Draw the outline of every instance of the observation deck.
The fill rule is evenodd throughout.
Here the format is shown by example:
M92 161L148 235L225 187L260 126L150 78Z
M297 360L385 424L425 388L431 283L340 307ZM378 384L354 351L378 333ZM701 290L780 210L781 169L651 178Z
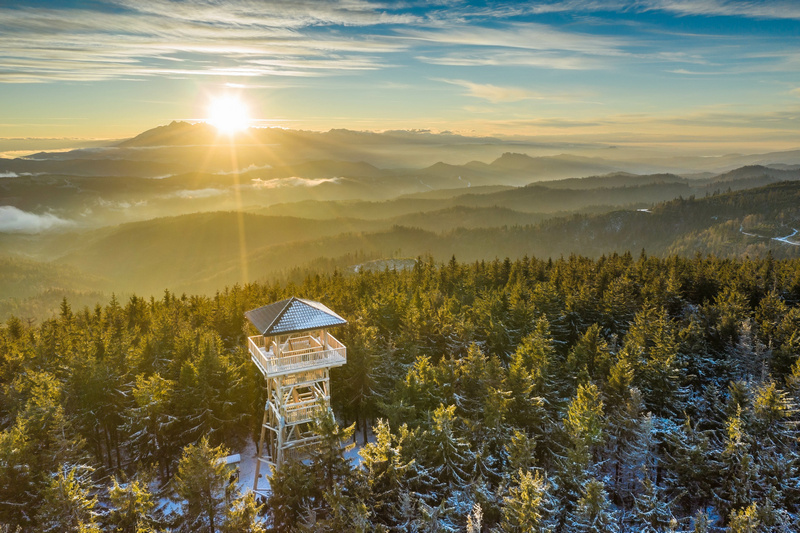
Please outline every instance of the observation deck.
M248 338L248 345L251 358L263 375L268 378L275 377L327 368L337 367L346 364L346 347L327 331L323 331L318 335L309 334L299 337L292 337L282 343L278 342L275 337L253 336Z

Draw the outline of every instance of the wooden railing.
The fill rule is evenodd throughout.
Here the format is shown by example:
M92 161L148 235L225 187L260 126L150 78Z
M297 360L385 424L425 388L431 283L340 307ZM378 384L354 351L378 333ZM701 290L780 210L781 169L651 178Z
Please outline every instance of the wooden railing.
M289 424L294 424L300 422L313 420L319 416L321 408L314 402L308 405L297 407L287 408L286 411L285 422Z
M265 376L277 375L294 372L317 367L338 366L346 363L346 347L326 331L321 340L322 347L312 347L280 352L280 357L274 357L275 350L271 345L270 350L266 350L263 336L248 337L248 345L251 357Z
M265 344L263 336L254 336L248 338L248 346L251 358L256 364L261 372L266 375L268 366L267 361L271 352L267 352L264 349Z

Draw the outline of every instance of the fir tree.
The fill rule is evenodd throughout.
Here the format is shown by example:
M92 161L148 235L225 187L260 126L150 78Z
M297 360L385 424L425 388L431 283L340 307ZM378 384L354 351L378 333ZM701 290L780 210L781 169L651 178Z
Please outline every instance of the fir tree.
M249 531L258 532L263 530L257 516L258 508L252 495L241 496L231 477L224 459L228 452L221 446L212 449L205 437L197 444L186 447L178 465L178 471L173 481L175 490L175 499L181 506L181 511L176 520L175 525L178 531L183 531L217 533L219 531Z
M531 532L543 532L553 530L551 519L550 485L540 472L533 473L520 470L514 477L513 483L509 488L509 495L504 498L504 504L502 512L502 520L499 526L499 531L505 533L514 533L522 531Z
M745 508L739 509L733 509L730 514L729 521L729 531L732 533L758 533L761 524L758 518L757 507L754 502Z
M633 519L634 527L643 533L664 533L677 531L678 523L671 511L674 502L666 501L662 490L651 479L646 471L642 482L642 490L635 500Z
M39 510L38 521L40 531L64 533L99 533L98 514L95 510L97 503L97 498L91 495L91 488L90 481L91 469L84 467L75 467L69 468L64 466L53 477L44 494L44 500Z
M104 526L107 530L117 533L154 533L161 530L155 508L156 503L148 486L150 479L146 474L120 485L115 477L109 489L109 498L110 508L103 520Z
M566 525L568 530L577 533L615 533L619 531L617 519L609 501L603 483L595 479L590 479L583 488L583 493L572 512L567 516Z
M374 429L375 441L364 445L359 452L362 458L362 467L368 492L368 504L378 521L390 525L391 509L395 508L398 503L397 499L406 483L406 478L409 473L409 468L413 462L403 462L403 442L399 437L393 434L387 422L379 419Z

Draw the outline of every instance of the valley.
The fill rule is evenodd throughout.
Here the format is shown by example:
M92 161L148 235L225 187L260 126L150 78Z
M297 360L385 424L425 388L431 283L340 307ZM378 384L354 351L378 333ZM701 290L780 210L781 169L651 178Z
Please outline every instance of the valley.
M275 279L298 279L312 272L351 271L363 262L428 257L443 263L452 257L469 262L494 258L557 257L578 253L592 258L615 252L741 257L771 253L776 257L796 257L799 251L790 236L800 217L800 172L793 152L697 159L640 153L635 149L615 148L612 159L598 146L574 146L575 154L554 153L565 147L506 142L500 139L397 132L379 134L332 130L326 133L251 129L245 143L221 142L205 124L172 123L111 146L32 154L25 158L0 160L0 252L9 289L0 300L0 318L16 315L36 320L54 313L63 298L91 307L115 294L149 296L163 292L212 294L225 286ZM434 156L453 160L415 167ZM480 156L489 161L453 162ZM397 154L407 154L400 167Z

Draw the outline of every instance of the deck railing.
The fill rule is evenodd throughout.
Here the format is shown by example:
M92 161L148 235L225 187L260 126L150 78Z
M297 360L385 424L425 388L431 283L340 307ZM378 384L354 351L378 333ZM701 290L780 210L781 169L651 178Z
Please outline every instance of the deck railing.
M346 347L326 331L319 341L321 345L281 352L279 357L275 357L275 350L272 345L267 351L263 336L257 336L249 337L248 342L249 351L253 360L264 375L269 376L291 373L304 370L329 366L338 366L346 363Z

